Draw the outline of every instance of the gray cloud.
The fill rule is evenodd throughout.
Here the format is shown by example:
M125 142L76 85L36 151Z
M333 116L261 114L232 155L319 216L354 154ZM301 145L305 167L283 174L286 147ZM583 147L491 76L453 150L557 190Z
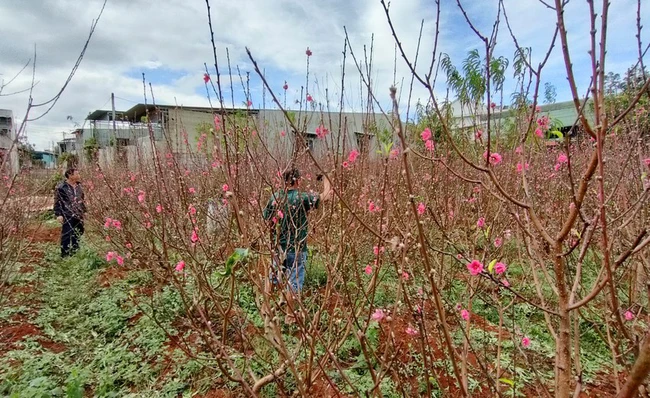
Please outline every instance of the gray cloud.
M111 92L127 101L117 100L117 108L127 108L142 100L142 83L136 72L158 68L175 72L174 78L154 85L158 102L200 105L207 103L202 87L203 63L213 64L204 0L109 0L82 65L70 86L53 111L42 119L29 125L27 137L41 149L52 139L59 139L61 131L73 127L66 119L67 114L81 121L89 111L106 106ZM373 82L376 93L386 100L388 86L393 83L394 57L394 42L378 0L337 0L314 2L299 0L243 0L235 2L227 0L212 0L212 16L222 73L226 73L225 47L230 49L231 62L245 71L253 71L243 47L249 46L261 67L274 72L272 86L279 89L285 79L290 81L289 100L297 99L304 79L306 61L304 52L308 45L312 49L310 90L319 101L323 101L326 87L334 104L338 99L344 35L343 26L347 27L357 57L363 58L363 45L369 45L374 32ZM13 76L32 55L35 44L38 52L36 102L47 99L56 93L65 79L85 40L91 24L102 4L101 0L5 0L0 3L0 79ZM435 11L432 1L425 0L401 0L391 2L391 16L407 53L413 60L421 19L425 20L418 71L427 70L433 46ZM541 59L550 40L555 21L553 12L534 0L505 0L513 28L523 45L535 47L534 59ZM618 0L612 3L609 46L612 67L634 63L635 48L634 37L635 0ZM480 48L481 44L469 29L454 4L443 2L438 52L448 52L458 65L469 49ZM584 18L585 4L571 1L567 16L576 65L584 64L586 57L585 36L588 32L588 20ZM490 31L497 2L465 1L469 15L482 31ZM361 109L364 99L360 97L359 77L348 55L346 87L346 109ZM562 59L557 46L544 77L564 84ZM27 94L0 98L0 108L12 108L19 117L26 109ZM511 58L514 48L503 24L497 52ZM397 82L409 85L409 70L398 56L397 65ZM29 87L32 73L26 72L17 79L8 91ZM258 79L252 79L253 102L261 103L261 87ZM427 98L426 92L416 84L413 98ZM241 88L237 76L235 90L240 94Z

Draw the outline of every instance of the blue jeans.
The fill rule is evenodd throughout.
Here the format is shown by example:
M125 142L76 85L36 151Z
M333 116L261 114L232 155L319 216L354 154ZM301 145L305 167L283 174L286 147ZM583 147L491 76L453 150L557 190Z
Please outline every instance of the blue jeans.
M305 268L307 257L307 252L287 252L284 260L282 264L282 268L283 280L292 291L297 293L301 291L304 283ZM272 280L273 284L278 284L279 282L276 275L277 269L277 265L274 260L273 267Z

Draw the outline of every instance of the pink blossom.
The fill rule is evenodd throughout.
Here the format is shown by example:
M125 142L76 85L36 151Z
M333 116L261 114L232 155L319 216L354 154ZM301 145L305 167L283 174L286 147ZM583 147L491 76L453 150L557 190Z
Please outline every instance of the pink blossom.
M515 150L516 155L517 154L521 154L523 152L523 148L522 146L518 146Z
M284 217L284 215L282 211L280 210L277 211L277 216L279 219L283 219Z
M138 201L141 203L144 202L145 198L145 192L143 191L139 191L138 197Z
M633 313L629 310L625 312L624 316L627 321L630 321L634 319L635 317L634 313Z
M647 158L643 160L643 162L646 166L650 167L650 158Z
M322 126L317 127L315 131L318 138L324 138L329 132L325 127L321 125Z
M418 335L418 331L410 326L405 329L407 330L405 330L408 335L414 336Z
M112 225L115 229L120 230L121 230L121 222L118 220L113 220L112 223Z
M501 247L501 246L503 242L502 238L501 237L497 237L494 241L494 246L497 248Z
M419 203L418 208L417 206L417 211L419 215L423 215L425 213L426 207L424 203Z
M192 239L190 239L192 243L195 243L199 241L199 239L197 231L195 229L192 231L191 238Z
M222 189L225 192L227 192L229 188L228 184L223 184Z
M112 261L112 260L116 255L116 253L112 251L108 251L106 255L106 261L108 262Z
M116 257L116 261L118 265L122 266L124 263L124 258L118 255Z
M540 138L543 138L544 136L544 135L543 131L539 128L538 127L535 131L535 135Z
M475 139L477 140L481 140L482 138L483 131L479 129L475 133Z
M537 123L540 129L541 128L543 130L548 130L550 126L550 120L548 116L543 116L537 120Z
M182 260L178 262L175 268L176 271L181 272L182 272L186 264L184 264L186 263Z
M375 205L373 201L370 201L368 205L368 211L372 213L378 210L377 206Z
M373 270L371 265L367 265L364 270L365 274L369 275L372 274Z
M470 314L468 310L464 309L460 312L463 320L468 321L470 318Z
M286 132L285 131L281 131L280 133L281 137L285 137L286 136Z
M557 162L560 163L566 163L568 160L567 156L563 153L560 153L557 159Z
M520 173L524 171L524 169L527 170L529 169L529 164L527 163L523 164L519 163L517 163L516 168L517 168L517 172Z
M188 207L188 211L190 215L195 215L197 211L195 207L192 205L191 205Z
M497 105L493 102L491 102L490 107L493 109L495 109Z
M410 276L409 275L406 271L403 271L401 276L403 276L401 277L405 280L408 280Z
M502 286L509 287L510 287L510 284L507 279L502 279L501 282L504 285Z
M386 249L382 246L383 247L374 246L373 248L373 252L375 256L379 255L379 254L384 252L385 250Z
M428 140L425 142L425 146L428 151L433 152L435 149L435 144L432 140Z
M478 228L483 228L485 225L485 219L484 217L480 217L477 221L478 222L476 224Z
M342 167L347 169L348 167L349 169L350 163L349 165L348 161L344 161L342 164Z
M531 342L530 338L528 337L524 337L522 340L522 345L524 348L528 348L530 346Z
M248 100L246 104L248 106L246 107L251 107L253 105L252 101Z
M132 247L132 244L128 242L124 245L129 249L133 248Z
M156 212L159 213L161 213L163 209L161 205L162 204L157 204L156 208Z
M490 156L489 163L493 165L497 165L502 162L502 156L499 154L495 152L494 152L490 154ZM483 153L483 158L486 159L487 159L487 151Z
M371 319L378 322L385 318L385 314L383 310L381 309L376 309L372 315L371 314Z
M104 228L110 228L110 227L112 223L112 219L107 217L105 220Z
M422 131L421 136L422 140L426 142L427 141L429 141L432 135L430 129L428 128L426 128Z
M307 102L312 102L313 100L312 96L308 94L307 94L306 98Z
M108 234L105 238L106 243L107 242L110 242L111 240L111 238Z
M348 160L350 163L354 163L359 155L359 151L358 151L355 149L351 151L348 157Z
M203 79L206 84L210 81L210 77L208 73L204 73Z
M283 86L283 90L286 90L284 91L288 90L289 87L286 81L285 82Z
M469 271L471 275L475 276L483 272L484 268L483 264L477 260L473 260L473 261L467 264L467 268Z
M191 187L188 190L189 193L192 194L196 193L196 192L195 188Z
M308 46L307 49L305 53L306 53L307 57L308 57L312 56L312 52Z
M497 262L495 265L494 270L497 275L504 273L507 269L507 267L504 263L500 262Z
M502 157L500 154L496 153L491 153L490 156L490 164L495 165L497 165L502 162Z
M398 158L399 154L399 150L397 149L393 149L392 151L391 149L389 156L390 160L394 160Z

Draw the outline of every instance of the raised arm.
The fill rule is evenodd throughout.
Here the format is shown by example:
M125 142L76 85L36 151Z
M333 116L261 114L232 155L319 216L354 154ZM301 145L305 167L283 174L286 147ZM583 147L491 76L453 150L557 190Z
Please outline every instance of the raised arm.
M320 201L326 201L330 199L332 195L331 183L327 175L323 175L324 186L323 191L320 195Z

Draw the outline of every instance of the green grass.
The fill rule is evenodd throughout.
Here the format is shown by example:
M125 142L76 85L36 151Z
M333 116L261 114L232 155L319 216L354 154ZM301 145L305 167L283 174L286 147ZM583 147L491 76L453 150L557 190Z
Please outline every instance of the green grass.
M144 396L176 397L178 393L188 393L205 366L187 360L182 353L172 351L165 345L167 338L161 328L148 316L135 317L140 311L130 296L136 286L146 281L146 275L135 272L123 279L111 280L109 287L100 286L99 277L106 269L107 265L97 254L83 249L77 256L63 261L58 259L56 247L49 247L43 265L38 265L33 273L21 274L21 280L15 281L17 285L38 282L31 297L32 307L30 322L41 330L43 337L31 336L0 359L0 396L19 397L78 397L90 395L101 397ZM167 290L154 296L155 303L162 308L160 322L173 333L172 321L182 313L172 291ZM2 308L0 319L7 320L18 313L28 314L27 306ZM40 342L44 337L66 348L57 354L43 347ZM167 365L172 367L162 379L162 372ZM173 360L165 362L166 356L173 356Z

